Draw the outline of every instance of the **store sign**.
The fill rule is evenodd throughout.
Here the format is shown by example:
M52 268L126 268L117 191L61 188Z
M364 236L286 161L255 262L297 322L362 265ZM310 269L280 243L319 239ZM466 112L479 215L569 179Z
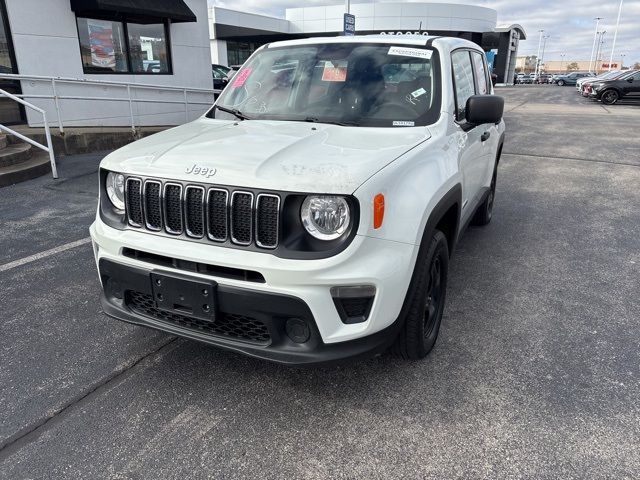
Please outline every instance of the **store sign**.
M346 13L344 15L344 25L343 34L346 36L351 36L355 35L355 15Z
M619 67L620 66L616 63L610 63L612 64L607 63L603 63L601 68L604 69L613 68L615 69Z
M428 32L422 31L395 31L383 32L385 31L379 33L382 35L419 35L428 36L429 34Z

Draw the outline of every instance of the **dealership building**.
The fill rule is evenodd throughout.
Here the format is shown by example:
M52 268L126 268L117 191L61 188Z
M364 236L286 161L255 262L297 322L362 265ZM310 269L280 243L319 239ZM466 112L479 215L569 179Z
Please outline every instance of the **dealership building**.
M497 26L497 10L471 5L423 2L390 2L353 4L349 12L355 16L356 35L377 34L423 34L460 37L475 42L486 51L491 65L500 82L508 83L514 76L519 41L527 38L524 29L519 25ZM320 36L335 36L343 33L345 5L287 8L284 18L253 14L221 7L209 7L209 23L212 63L231 66L241 64L260 46L273 41Z
M174 125L193 119L202 114L213 99L207 0L0 0L0 88L44 110L50 126L117 126ZM21 107L16 101L0 97L0 123L6 125L27 123L31 126L40 126L44 123L40 112Z

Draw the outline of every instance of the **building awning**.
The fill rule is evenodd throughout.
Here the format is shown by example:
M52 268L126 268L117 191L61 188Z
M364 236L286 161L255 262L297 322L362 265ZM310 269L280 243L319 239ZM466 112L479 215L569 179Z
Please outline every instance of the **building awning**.
M71 10L79 15L88 16L105 16L120 18L129 18L149 22L160 19L169 19L173 22L196 22L197 18L190 8L185 4L183 0L71 0Z

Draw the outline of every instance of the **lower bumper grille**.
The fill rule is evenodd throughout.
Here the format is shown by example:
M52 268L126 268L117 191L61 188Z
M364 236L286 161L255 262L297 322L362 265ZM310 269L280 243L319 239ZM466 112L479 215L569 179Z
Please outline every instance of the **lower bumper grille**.
M171 325L212 336L227 337L264 345L268 345L272 340L267 326L262 322L252 317L221 312L216 317L215 323L161 310L156 307L152 296L134 291L129 291L126 298L127 306L132 310L137 313Z

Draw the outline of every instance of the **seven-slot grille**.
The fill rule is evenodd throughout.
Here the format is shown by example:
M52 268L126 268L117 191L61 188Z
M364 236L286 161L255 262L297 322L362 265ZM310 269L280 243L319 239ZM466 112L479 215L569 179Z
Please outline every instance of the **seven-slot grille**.
M208 188L198 185L183 185L178 183L147 180L131 177L126 179L126 205L129 224L134 227L158 232L163 230L172 235L182 235L197 239L206 238L215 242L231 242L236 245L247 246L254 244L260 248L273 249L278 246L280 222L280 196L268 193L260 193L256 196L252 192L241 190L230 191L222 188Z

